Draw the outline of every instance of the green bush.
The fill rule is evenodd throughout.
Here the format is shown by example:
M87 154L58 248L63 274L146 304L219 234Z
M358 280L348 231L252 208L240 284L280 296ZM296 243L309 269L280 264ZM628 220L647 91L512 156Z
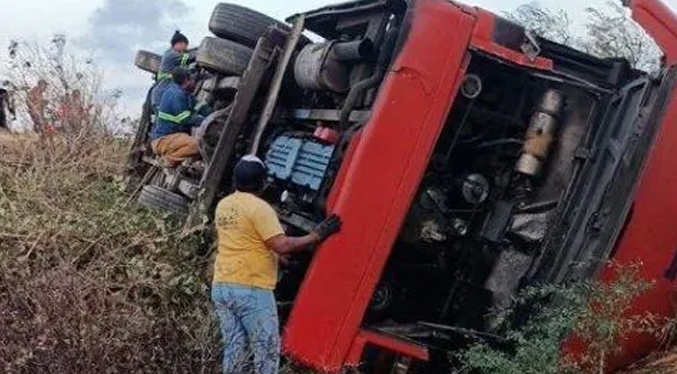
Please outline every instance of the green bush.
M650 314L629 315L630 306L634 299L648 290L652 285L639 279L639 265L616 267L616 278L609 283L595 282L580 282L560 286L552 285L526 288L518 297L511 309L504 311L504 322L501 333L505 340L498 345L487 342L478 342L457 355L461 365L461 371L482 374L564 374L605 373L607 357L619 352L622 340L630 333L644 333L659 334L666 321ZM586 352L573 359L563 355L562 342L571 336L587 346Z

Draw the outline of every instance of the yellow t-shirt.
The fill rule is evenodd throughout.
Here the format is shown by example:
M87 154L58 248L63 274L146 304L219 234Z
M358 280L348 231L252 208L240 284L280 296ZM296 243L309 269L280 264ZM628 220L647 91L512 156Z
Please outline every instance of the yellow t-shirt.
M284 233L275 211L267 202L252 194L239 192L235 192L222 200L217 206L215 218L218 235L218 249L214 269L214 283L229 283L273 290L277 282L278 260L277 255L265 245L265 241Z

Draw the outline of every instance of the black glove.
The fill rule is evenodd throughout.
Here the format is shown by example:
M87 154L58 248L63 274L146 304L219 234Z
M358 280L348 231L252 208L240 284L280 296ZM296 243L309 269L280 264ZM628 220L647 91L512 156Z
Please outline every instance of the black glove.
M327 218L314 229L313 232L318 238L318 242L322 242L334 234L339 232L341 228L342 224L341 218L337 214L333 214Z

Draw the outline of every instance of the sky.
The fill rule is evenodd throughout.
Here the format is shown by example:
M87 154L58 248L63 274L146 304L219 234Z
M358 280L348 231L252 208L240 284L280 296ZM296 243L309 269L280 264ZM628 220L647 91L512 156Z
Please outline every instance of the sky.
M68 50L91 57L104 70L106 86L111 89L121 89L123 93L122 109L131 116L140 108L145 92L152 82L152 76L133 67L133 60L137 49L146 49L162 53L167 47L173 31L179 29L188 36L193 45L198 45L203 37L209 35L207 25L211 12L218 1L208 0L24 0L20 1L4 1L2 6L3 20L0 24L0 48L9 45L10 40L43 41L47 42L54 34L65 34L68 39ZM230 0L281 20L294 13L309 10L337 2L332 0ZM584 8L590 4L590 0L539 0L540 5L553 9L566 9L575 20L584 18ZM465 0L466 4L479 6L499 13L511 10L531 0ZM677 0L663 0L674 9L677 9Z

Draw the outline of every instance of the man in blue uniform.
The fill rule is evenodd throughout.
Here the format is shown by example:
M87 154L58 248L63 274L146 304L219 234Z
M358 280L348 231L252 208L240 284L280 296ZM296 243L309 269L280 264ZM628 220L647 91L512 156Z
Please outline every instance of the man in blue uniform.
M159 72L156 79L157 81L151 95L151 106L156 109L160 102L165 91L170 85L172 82L172 76L171 72L178 67L187 67L190 61L190 57L187 51L189 44L187 37L178 31L176 31L171 40L171 48L166 51L161 61L160 71Z
M158 107L157 119L150 135L152 150L174 166L178 165L187 159L193 158L199 155L198 141L190 135L192 128L200 125L208 111L207 107L196 108L196 101L192 94L193 82L187 69L178 66L172 72L172 79L165 90Z

